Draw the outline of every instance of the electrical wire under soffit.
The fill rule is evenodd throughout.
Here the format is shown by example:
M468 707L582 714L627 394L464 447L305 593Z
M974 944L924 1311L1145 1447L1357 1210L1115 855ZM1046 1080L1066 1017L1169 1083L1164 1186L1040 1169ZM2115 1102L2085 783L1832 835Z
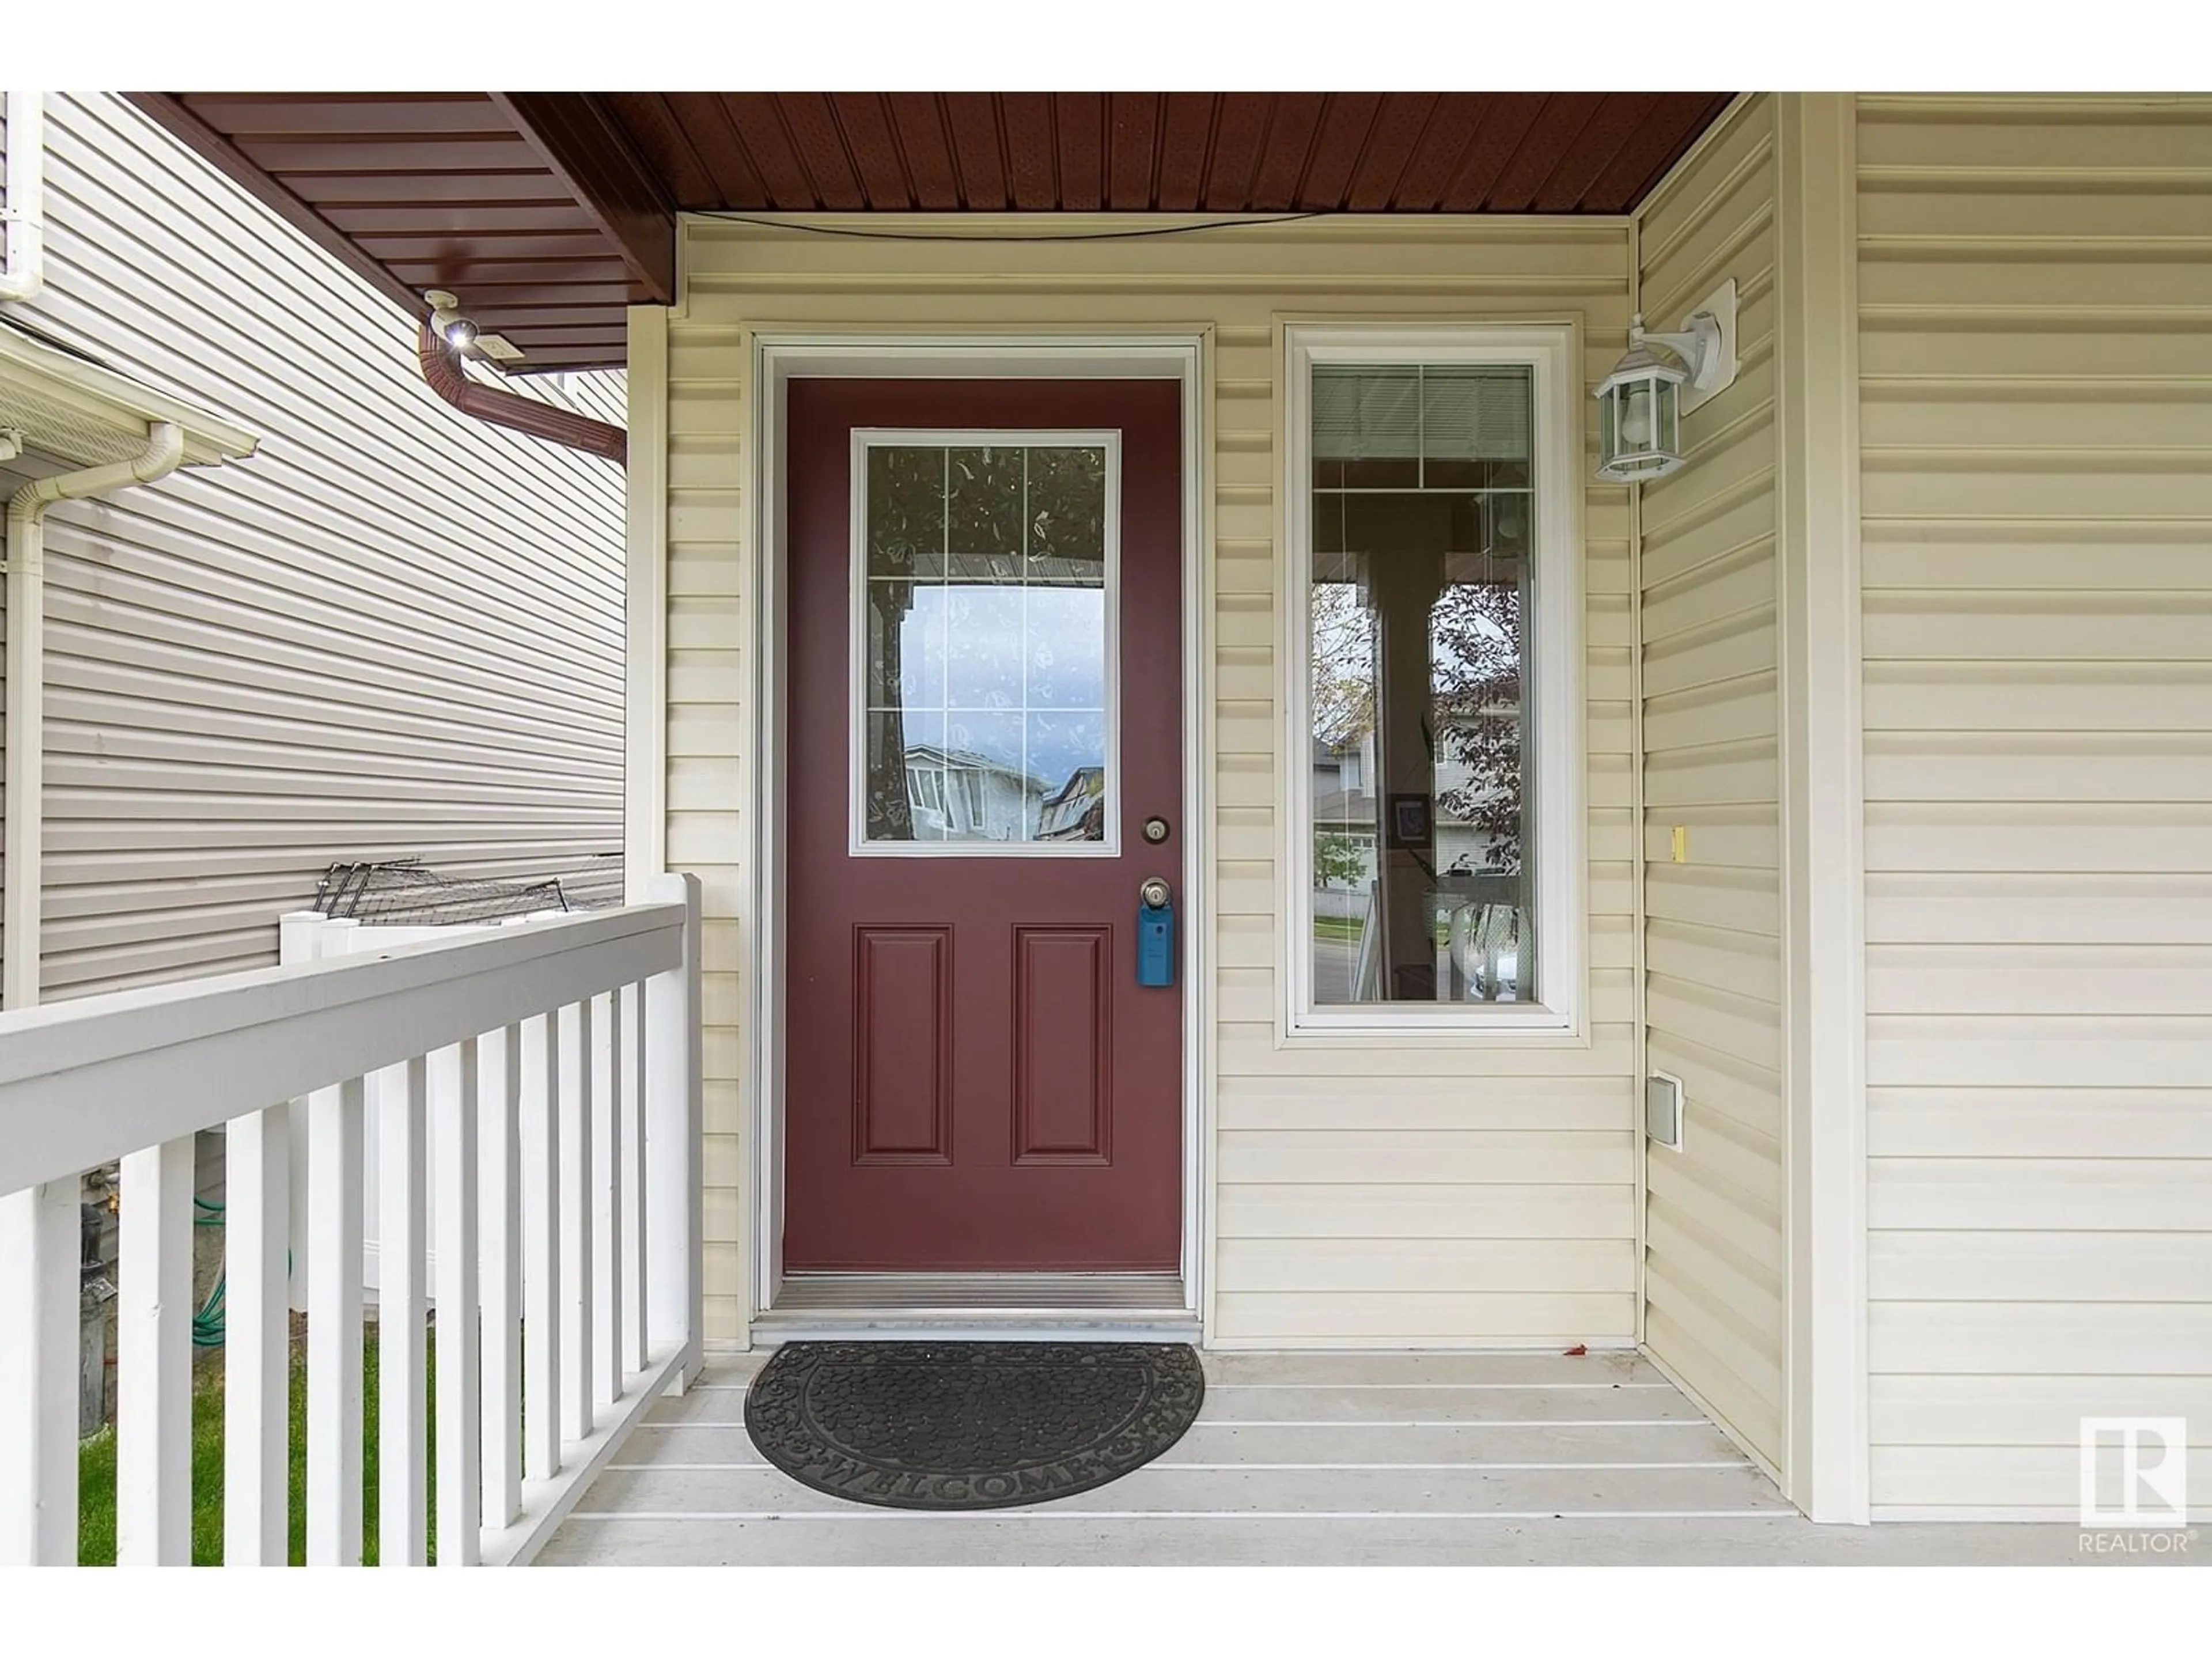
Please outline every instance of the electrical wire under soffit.
M1310 210L1264 216L1239 216L1193 223L1107 231L997 234L974 234L954 232L881 231L809 222L726 210L686 210L699 217L772 229L799 231L821 235L860 240L924 242L1023 243L1088 242L1169 237L1216 230L1265 228L1336 216L1330 210Z

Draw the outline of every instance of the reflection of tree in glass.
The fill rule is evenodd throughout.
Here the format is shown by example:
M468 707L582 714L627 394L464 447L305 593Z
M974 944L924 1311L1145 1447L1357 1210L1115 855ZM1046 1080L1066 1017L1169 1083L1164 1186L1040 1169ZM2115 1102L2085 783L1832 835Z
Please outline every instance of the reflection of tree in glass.
M1316 582L1311 594L1311 666L1312 726L1314 738L1335 748L1356 744L1373 730L1375 720L1375 620L1355 585L1347 581Z
M875 841L908 841L914 836L906 770L902 645L905 617L912 608L916 584L942 582L944 573L945 453L941 448L872 447L867 451L867 642L872 659L869 698L879 707L868 716L867 836Z
M1474 829L1486 842L1485 868L1498 873L1518 872L1522 857L1522 765L1520 644L1521 596L1517 583L1505 582L1448 583L1430 613L1431 679L1437 764L1465 767L1466 781L1437 792L1439 811ZM1376 716L1376 617L1352 581L1318 581L1310 593L1312 735L1335 750L1356 745L1374 732Z
M942 449L876 447L868 451L868 507L869 574L878 576L917 576L930 580L941 576L945 528L944 516L945 453Z
M1448 585L1431 610L1432 675L1439 762L1455 762L1468 769L1468 781L1438 793L1439 808L1474 828L1486 840L1486 869L1504 874L1520 872L1523 852L1521 626L1522 596L1517 583L1478 582Z
M1028 555L1032 567L1045 560L1079 562L1088 581L1102 583L1104 538L1104 452L1098 448L1042 448L1027 451ZM1056 571L1051 579L1066 580Z
M1001 447L950 450L946 478L945 514L947 550L956 562L978 556L1018 556L1023 550L1024 451Z
M1315 842L1314 870L1316 886L1355 886L1366 875L1366 858L1369 843L1352 836L1337 831L1317 831Z

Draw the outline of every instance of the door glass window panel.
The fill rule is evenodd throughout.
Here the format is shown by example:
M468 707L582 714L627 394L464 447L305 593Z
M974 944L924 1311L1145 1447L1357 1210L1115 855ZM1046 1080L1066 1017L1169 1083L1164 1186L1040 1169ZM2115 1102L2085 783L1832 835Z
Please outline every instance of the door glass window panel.
M1312 979L1316 1006L1531 1000L1535 985L1534 790L1527 769L1529 727L1525 684L1531 616L1533 376L1524 367L1316 366L1313 372L1312 587L1310 594Z
M864 842L868 845L1105 843L1111 822L1112 447L1104 441L994 442L902 439L867 444L858 647Z

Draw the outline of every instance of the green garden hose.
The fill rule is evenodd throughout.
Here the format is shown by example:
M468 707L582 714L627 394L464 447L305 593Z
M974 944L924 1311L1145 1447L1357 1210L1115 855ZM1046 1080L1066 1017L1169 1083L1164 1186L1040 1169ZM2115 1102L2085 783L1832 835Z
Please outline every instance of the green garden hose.
M222 1346L225 1339L225 1297L227 1286L227 1270L219 1274L204 1304L192 1316L192 1341L195 1347ZM222 1201L195 1197L196 1226L220 1226L223 1224L225 1206Z

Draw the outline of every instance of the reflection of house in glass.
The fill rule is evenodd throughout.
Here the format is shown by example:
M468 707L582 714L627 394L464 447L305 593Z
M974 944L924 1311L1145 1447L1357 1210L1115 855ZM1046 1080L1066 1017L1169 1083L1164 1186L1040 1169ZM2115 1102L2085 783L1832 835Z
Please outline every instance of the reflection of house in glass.
M1104 773L1102 766L1079 767L1058 787L1011 764L975 751L925 744L908 744L904 755L913 839L919 841L1103 841Z
M1101 842L1104 840L1105 776L1103 766L1088 766L1077 769L1054 794L1042 803L1036 839L1051 841Z
M1040 804L1050 786L1018 768L974 751L916 743L904 750L908 793L915 840L1026 841L1034 837Z

